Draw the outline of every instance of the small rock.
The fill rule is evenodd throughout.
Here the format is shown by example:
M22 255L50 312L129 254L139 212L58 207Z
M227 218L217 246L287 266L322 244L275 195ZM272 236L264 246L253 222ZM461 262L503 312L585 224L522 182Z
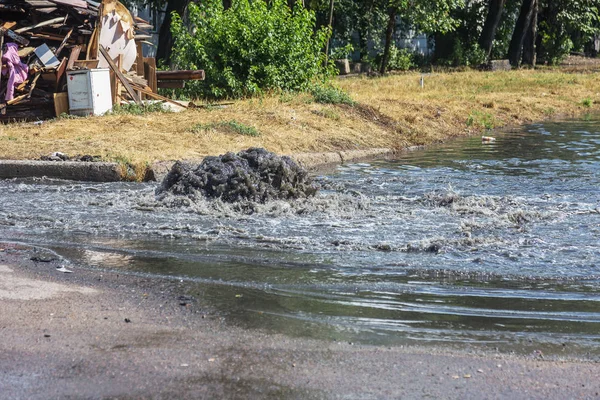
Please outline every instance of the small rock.
M51 262L57 260L57 258L52 256L47 256L41 255L43 256L34 256L30 258L31 261L38 262L46 262L44 263Z

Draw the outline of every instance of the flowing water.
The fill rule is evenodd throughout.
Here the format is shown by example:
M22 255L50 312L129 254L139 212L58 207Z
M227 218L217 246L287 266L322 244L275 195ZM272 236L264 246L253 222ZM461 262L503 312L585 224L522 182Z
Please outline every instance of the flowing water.
M497 142L484 144L479 138L465 138L437 147L402 155L396 160L344 165L318 179L323 189L312 199L244 207L213 201L202 201L183 205L171 198L158 202L154 195L156 184L111 183L107 184L77 183L46 180L0 181L0 240L31 244L57 252L74 266L115 270L152 276L168 276L188 282L190 294L199 293L235 323L289 334L378 344L425 343L478 346L514 351L579 354L594 358L600 356L600 168L600 122L596 120L537 124L512 133L497 134Z

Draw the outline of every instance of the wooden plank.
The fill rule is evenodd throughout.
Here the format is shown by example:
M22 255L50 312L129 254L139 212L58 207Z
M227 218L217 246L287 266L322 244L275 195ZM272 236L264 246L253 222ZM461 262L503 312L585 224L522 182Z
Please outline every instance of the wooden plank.
M45 0L25 0L26 3L33 8L53 7L55 6L55 4L49 1Z
M3 22L1 28L7 29L11 29L18 24L14 21L6 21L8 22Z
M100 60L78 60L74 61L74 67L77 67L83 69L92 69L97 68L99 61Z
M176 71L157 71L157 78L159 81L176 80L205 80L205 75L204 70L180 70Z
M62 82L61 82L64 76L65 76L65 72L67 65L68 62L67 57L64 57L58 67L56 71L56 80L55 91L56 91L60 90Z
M142 30L145 30L150 31L154 29L154 26L148 23L137 23L137 27Z
M136 87L136 89L145 94L149 97L159 100L165 101L179 106L185 108L189 108L183 104L173 100L157 94L152 92L149 90L144 88L140 88Z
M21 33L29 31L37 28L46 26L54 24L61 22L65 20L65 17L60 17L49 20L33 25L26 27L20 28L14 31L16 33Z
M36 12L41 13L48 14L52 13L58 9L55 7L47 7L45 8L40 8L36 9Z
M123 99L122 94L123 90L123 86L119 79L118 78L116 72L115 73L115 103L112 104L120 104ZM115 63L117 67L118 71L122 71L123 55L121 54L120 53Z
M158 88L156 76L156 68L151 66L149 66L149 78L148 82L149 86L152 91L152 92L156 93L158 92Z
M30 35L30 40L37 39L42 39L46 41L51 40L51 41L55 41L57 42L62 41L63 37L59 35L54 34L50 34L41 32L42 33L34 33Z
M164 88L175 89L184 88L185 86L185 81L181 80L182 81L176 81L172 80L174 81L158 81L157 84L158 88Z
M148 81L148 85L155 94L157 91L156 67L156 59L152 57L145 57L144 60L145 69L144 70L144 78Z
M0 34L8 36L10 38L16 42L24 46L28 46L29 44L29 40L28 40L9 29L0 28Z
M40 77L42 73L41 72L37 72L30 86L30 89L27 96L29 97L27 98L31 98L31 96L36 86L37 82Z
M25 94L14 98L13 99L6 102L6 105L13 105L18 104L24 100L26 100L29 94Z
M110 69L111 69L115 72L116 76L123 85L128 93L131 97L138 105L143 105L137 94L133 89L127 80L118 67L117 67L105 48L100 44L99 49L101 53L106 60L109 65Z
M81 52L81 46L75 46L71 48L71 50L66 69L68 70L72 70L74 65L75 61L77 61Z
M63 92L59 93L53 93L55 115L57 116L57 117L64 113L68 113L69 111L68 96L67 92Z
M143 50L143 46L141 42L136 42L137 49L136 64L136 69L137 75L142 76L144 76L144 63Z
M74 28L72 27L64 38L61 44L55 52L55 54L58 58L59 57L62 50L63 49L74 30Z
M146 24L148 25L150 24L149 21L147 21L141 18L142 17L135 16L134 19L136 23Z
M86 1L84 0L49 0L53 2L53 3L65 5L67 6L80 8L87 9L88 5Z

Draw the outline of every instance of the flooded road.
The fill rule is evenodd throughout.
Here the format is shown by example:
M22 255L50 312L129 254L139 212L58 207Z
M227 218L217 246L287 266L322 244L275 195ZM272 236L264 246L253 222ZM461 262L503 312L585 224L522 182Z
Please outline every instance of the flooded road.
M481 138L466 138L426 150L401 155L397 160L349 164L317 179L323 188L315 198L290 202L281 201L244 207L213 201L188 202L185 206L177 198L155 199L156 184L125 183L95 184L40 180L0 181L0 240L29 244L55 252L70 266L123 271L129 273L171 277L189 282L190 294L205 296L234 323L294 335L378 344L430 343L461 347L478 346L506 351L577 355L596 359L600 352L600 121L596 120L537 124L512 133L496 133L497 142L481 144Z

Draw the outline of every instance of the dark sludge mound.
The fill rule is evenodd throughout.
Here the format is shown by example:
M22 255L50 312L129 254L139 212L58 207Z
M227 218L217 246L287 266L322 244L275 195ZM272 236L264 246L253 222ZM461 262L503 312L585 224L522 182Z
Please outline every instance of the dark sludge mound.
M201 195L207 198L217 198L227 202L253 201L263 203L271 200L294 199L309 197L316 193L317 188L305 170L290 158L286 156L279 156L262 148L251 148L235 154L231 152L217 157L206 157L202 163L195 168L178 161L172 168L156 191L157 195L168 193L193 197Z

